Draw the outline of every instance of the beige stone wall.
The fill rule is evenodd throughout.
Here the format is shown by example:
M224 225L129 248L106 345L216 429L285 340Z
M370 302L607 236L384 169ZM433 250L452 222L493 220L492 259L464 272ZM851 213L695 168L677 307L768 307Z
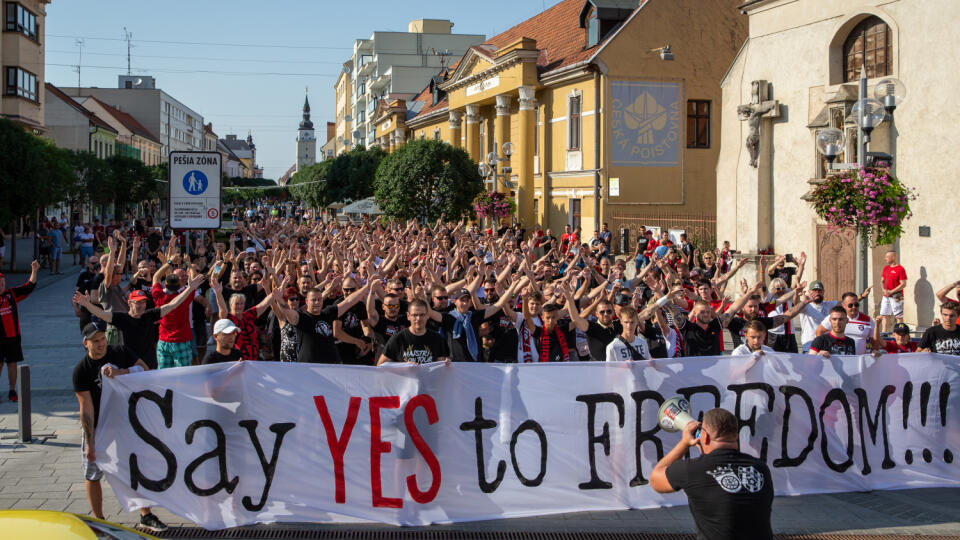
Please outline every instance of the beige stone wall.
M914 217L908 221L898 249L910 280L907 290L906 322L929 324L934 312L933 293L946 283L959 278L960 250L953 247L960 231L954 209L960 200L953 173L960 164L954 149L960 141L960 133L952 127L960 124L960 110L950 104L957 83L960 37L954 27L960 16L960 3L953 0L859 0L853 1L805 0L801 2L780 1L763 4L750 13L750 41L724 78L721 150L717 168L718 236L744 251L771 246L779 253L806 251L809 256L807 278L816 278L816 217L807 203L799 199L809 188L807 181L815 176L817 159L813 133L807 126L840 83L841 46L850 27L867 15L878 15L893 29L893 75L905 81L909 99L896 110L898 176L920 193L913 205ZM736 106L750 101L750 81L764 79L772 83L772 98L781 102L782 116L773 123L772 142L773 147L771 201L758 200L757 192L764 187L753 182L744 143L746 128L736 117ZM877 131L871 150L888 150L889 132L885 126ZM920 239L918 227L931 226L932 236ZM769 220L755 219L765 206L772 209Z

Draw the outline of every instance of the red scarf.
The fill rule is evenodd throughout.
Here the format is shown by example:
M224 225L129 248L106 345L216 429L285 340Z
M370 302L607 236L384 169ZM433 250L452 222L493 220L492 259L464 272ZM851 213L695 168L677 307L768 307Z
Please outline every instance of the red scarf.
M549 341L550 336L547 330L543 328L540 340L540 353L539 362L545 362L549 361L550 340ZM558 326L554 326L554 332L560 345L562 354L562 361L566 361L569 357L569 351L564 334L560 330Z

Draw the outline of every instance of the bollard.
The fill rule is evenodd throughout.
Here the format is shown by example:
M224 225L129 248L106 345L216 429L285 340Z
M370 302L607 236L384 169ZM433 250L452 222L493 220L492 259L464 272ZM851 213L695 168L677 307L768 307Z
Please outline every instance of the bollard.
M29 366L21 363L17 365L18 375L18 422L20 442L27 443L32 442L32 436L30 378Z

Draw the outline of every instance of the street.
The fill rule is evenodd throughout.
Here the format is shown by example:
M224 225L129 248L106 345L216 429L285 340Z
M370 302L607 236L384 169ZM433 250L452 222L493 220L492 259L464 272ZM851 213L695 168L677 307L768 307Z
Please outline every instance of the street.
M73 365L83 356L77 321L68 303L79 268L67 266L64 276L51 277L41 269L38 288L21 306L24 352L31 370L33 405L33 444L17 443L17 407L4 399L0 408L0 509L39 509L89 513L80 468L80 428L77 404L70 384ZM772 518L775 533L960 535L960 489L924 489L859 493L831 494L776 498ZM498 532L520 531L613 533L618 532L693 533L694 526L686 506L662 509L572 513L531 518L472 522L430 527L422 530L444 530ZM107 519L130 526L136 523L136 512L123 512L109 487L104 481L104 512ZM281 528L325 530L383 530L391 527L378 524L285 526ZM191 523L162 509L153 509L170 527L193 527ZM10 284L18 284L26 276L10 275Z

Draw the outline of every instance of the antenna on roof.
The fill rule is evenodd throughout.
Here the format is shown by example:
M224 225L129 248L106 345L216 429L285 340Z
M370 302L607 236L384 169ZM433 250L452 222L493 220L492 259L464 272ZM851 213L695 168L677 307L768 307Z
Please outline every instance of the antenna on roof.
M82 95L80 90L81 86L81 77L82 55L82 48L84 44L84 39L76 39L75 43L79 48L78 64L77 64L75 69L77 73L78 77L78 81L77 85L78 89L78 95Z
M126 27L123 27L124 39L127 44L127 75L131 75L131 47L132 33L128 32Z
M439 57L440 61L440 67L442 72L446 67L447 57L451 54L449 49L445 49L438 51L434 48L432 48L431 51L433 55Z

